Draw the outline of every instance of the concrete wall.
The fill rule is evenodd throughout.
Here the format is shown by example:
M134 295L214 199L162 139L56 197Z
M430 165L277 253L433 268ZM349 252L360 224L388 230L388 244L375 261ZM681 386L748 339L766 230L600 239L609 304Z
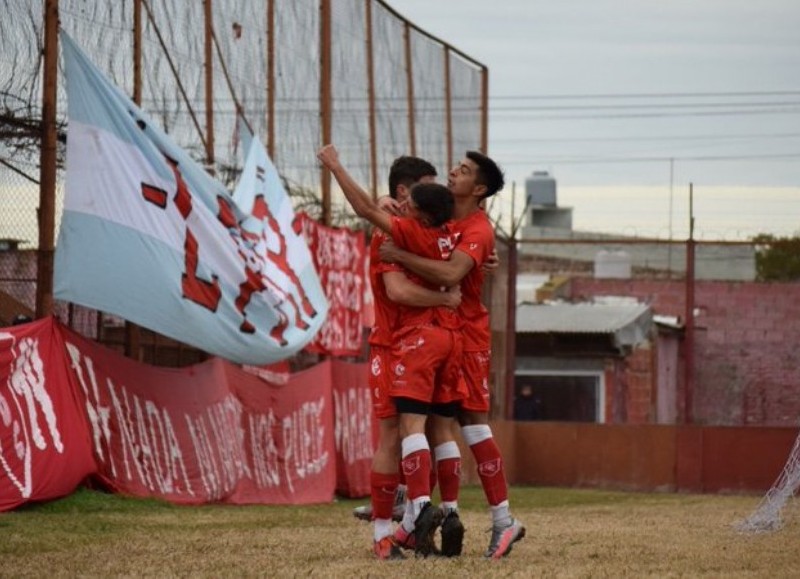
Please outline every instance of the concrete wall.
M671 271L678 275L683 276L686 270L686 245L662 243L636 243L614 244L611 240L606 244L601 243L603 239L613 239L621 236L589 232L575 231L567 227L540 227L528 226L522 228L521 235L522 239L531 243L520 243L520 253L525 254L533 254L544 257L592 263L600 250L612 249L627 253L632 266L656 270ZM755 250L752 245L733 245L703 242L695 245L695 279L712 280L736 280L753 281L756 275ZM586 244L535 243L537 238L552 239L587 240Z
M783 469L798 435L798 428L712 427L662 425L602 425L582 423L529 422L496 421L491 425L504 457L509 484L598 488L643 491L716 492L741 492L764 493L771 487ZM478 483L474 462L468 450L462 449L464 460L462 471L466 482Z

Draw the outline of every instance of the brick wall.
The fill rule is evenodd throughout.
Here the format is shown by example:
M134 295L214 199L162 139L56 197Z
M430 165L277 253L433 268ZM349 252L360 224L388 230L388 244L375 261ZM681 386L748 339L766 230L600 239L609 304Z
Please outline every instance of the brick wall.
M650 342L640 345L624 358L607 358L605 370L605 415L607 424L646 424L655 422L654 389L656 380L652 348Z
M794 426L800 423L800 283L771 283L700 281L695 284L695 379L693 399L694 422L699 424L726 425ZM684 316L685 285L679 281L612 280L576 278L572 282L572 298L578 300L604 295L632 296L651 305L655 314ZM644 398L633 394L639 379L628 376L628 388L631 395L628 412L630 421L640 414Z
M650 343L646 343L634 350L630 355L625 358L625 374L627 382L627 415L629 424L644 424L655 421L653 403L653 391L655 380L653 373L652 349Z

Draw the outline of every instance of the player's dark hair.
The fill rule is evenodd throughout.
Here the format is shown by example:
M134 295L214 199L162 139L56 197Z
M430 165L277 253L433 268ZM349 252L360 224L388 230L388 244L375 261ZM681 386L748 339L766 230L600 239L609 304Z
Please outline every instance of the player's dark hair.
M389 194L395 200L397 196L397 187L400 185L410 187L419 181L422 177L429 176L437 177L437 172L434 166L429 162L421 158L412 156L400 156L394 160L390 168L389 175Z
M411 190L411 197L418 210L423 213L428 217L430 226L434 227L438 227L452 219L454 208L454 200L452 194L446 186L434 183L421 183L414 186Z
M467 151L466 157L474 162L478 167L478 173L476 181L480 184L487 187L487 192L481 197L484 199L493 195L503 189L505 183L503 171L499 167L493 159L477 151Z

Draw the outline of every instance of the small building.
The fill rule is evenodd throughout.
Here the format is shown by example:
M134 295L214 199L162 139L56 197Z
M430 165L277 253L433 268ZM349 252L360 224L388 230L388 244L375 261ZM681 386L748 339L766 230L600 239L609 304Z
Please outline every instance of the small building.
M653 403L659 380L653 348L658 345L658 334L652 310L648 304L627 298L607 298L584 303L523 303L517 308L514 394L515 418L525 420L573 421L604 423L638 423L655 422ZM678 348L669 348L664 352L677 358ZM678 360L666 361L662 363L675 368Z

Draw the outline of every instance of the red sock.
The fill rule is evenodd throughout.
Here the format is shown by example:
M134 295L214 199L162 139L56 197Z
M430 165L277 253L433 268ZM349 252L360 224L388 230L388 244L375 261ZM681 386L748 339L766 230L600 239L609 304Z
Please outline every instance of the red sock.
M476 461L478 473L488 502L491 506L495 506L508 499L508 487L504 473L503 462L499 449L494 440L490 437L470 447Z
M407 496L412 500L422 496L430 496L430 491L431 455L429 449L424 449L413 452L402 459L402 469L405 476L407 487Z
M379 473L371 471L370 475L371 493L371 501L374 519L391 519L395 496L399 478L398 473L389 474Z
M461 463L461 457L437 460L436 471L438 476L440 497L442 502L454 502L458 500L459 489L460 485Z

